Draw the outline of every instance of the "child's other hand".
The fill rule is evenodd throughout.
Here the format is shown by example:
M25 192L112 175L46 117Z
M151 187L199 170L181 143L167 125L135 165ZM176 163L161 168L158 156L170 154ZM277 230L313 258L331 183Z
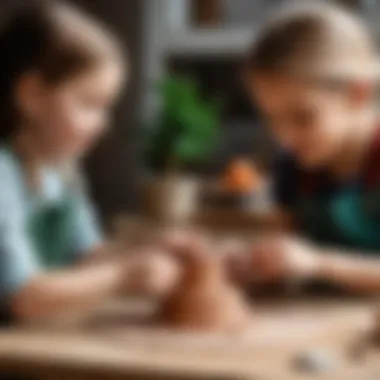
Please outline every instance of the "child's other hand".
M317 274L319 266L319 260L316 249L309 244L301 240L288 237L278 236L271 236L263 239L255 243L251 249L250 257L252 272L254 279L265 282L275 282L279 280L290 279L306 279L314 277Z

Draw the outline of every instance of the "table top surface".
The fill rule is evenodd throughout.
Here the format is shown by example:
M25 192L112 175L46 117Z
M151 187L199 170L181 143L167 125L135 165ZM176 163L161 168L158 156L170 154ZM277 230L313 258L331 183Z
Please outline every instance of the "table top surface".
M355 378L375 375L377 370L380 375L380 357L375 350L370 350L359 362L351 357L352 348L358 343L365 332L372 330L375 302L367 300L310 299L306 300L284 300L280 302L265 302L254 305L252 311L252 325L243 332L234 334L181 332L168 329L154 322L155 302L142 300L114 301L88 314L80 316L71 316L47 325L3 330L0 334L0 364L24 366L58 366L126 373L132 369L140 368L146 373L186 374L193 379L233 378L304 379L306 375L295 370L292 364L296 356L309 350L317 350L335 358L334 368L318 378L328 379Z
M318 376L317 379L370 379L380 378L380 349L366 349L359 361L352 358L352 351L362 340L363 336L373 329L373 320L378 308L376 300L363 300L332 297L326 298L283 297L272 301L252 301L252 322L249 328L241 333L229 334L183 332L171 330L156 323L154 317L157 306L152 300L113 300L83 315L70 315L60 320L40 326L11 328L0 331L0 370L16 368L28 372L37 368L69 368L82 371L101 371L106 374L120 373L122 377L136 372L145 374L145 378L156 379L159 373L163 374L165 379L199 379L203 380L222 379L269 379L292 380L315 378L295 369L293 363L298 354L316 350L334 358L334 368ZM120 235L125 236L125 219L120 225Z

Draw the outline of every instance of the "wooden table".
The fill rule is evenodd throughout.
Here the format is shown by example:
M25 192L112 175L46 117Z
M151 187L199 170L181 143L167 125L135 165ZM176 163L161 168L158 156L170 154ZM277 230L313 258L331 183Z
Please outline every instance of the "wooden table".
M37 378L58 380L63 379L77 380L118 379L229 380L248 379L279 380L318 379L335 380L380 379L380 351L372 350L360 360L354 360L350 357L353 347L364 333L371 329L376 306L373 300L303 299L290 297L270 302L253 302L252 327L240 335L199 334L171 331L151 322L157 306L154 302L141 300L113 301L86 315L69 318L44 326L0 331L0 373L5 370L24 375L37 375ZM295 357L306 350L317 349L336 357L335 368L326 373L315 376L296 371L293 365ZM145 221L132 228L129 220L122 220L118 227L118 236L134 235ZM230 221L232 218L212 218L218 220L221 230L230 230L231 226L219 221ZM200 224L215 227L208 217ZM249 231L253 222L249 218L244 224ZM245 230L241 224L235 223L239 230Z
M305 301L288 299L281 302L265 302L255 306L251 329L237 335L199 334L170 331L149 322L156 308L154 302L143 301L113 302L85 316L58 321L54 324L30 328L7 330L0 332L0 371L9 370L24 375L35 375L39 378L50 379L202 379L266 379L270 380L305 379L380 379L380 355L375 351L369 351L364 358L353 360L351 356L353 346L364 331L370 329L374 308L373 302L367 301L317 299ZM315 376L296 371L292 364L299 353L311 349L319 349L335 357L335 368L326 373Z

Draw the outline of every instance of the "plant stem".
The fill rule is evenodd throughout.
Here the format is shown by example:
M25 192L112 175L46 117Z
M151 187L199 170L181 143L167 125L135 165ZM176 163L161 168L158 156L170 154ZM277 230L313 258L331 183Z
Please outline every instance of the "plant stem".
M180 172L180 161L176 155L172 154L173 155L169 155L168 159L167 172L167 176L170 177L172 176L173 177L178 173Z

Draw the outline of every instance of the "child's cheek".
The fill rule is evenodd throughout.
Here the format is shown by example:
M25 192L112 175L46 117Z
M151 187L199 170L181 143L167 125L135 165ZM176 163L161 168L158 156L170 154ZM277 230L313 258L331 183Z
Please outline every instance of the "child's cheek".
M102 133L104 128L102 123L100 123L98 115L94 112L84 111L78 108L79 109L73 109L65 115L63 115L60 125L60 136L62 143L64 143L68 152L72 154L80 154L89 149L92 144Z
M313 124L299 133L298 142L299 140L297 156L306 167L314 167L327 164L336 154L341 148L341 144L345 141L345 137L347 134L349 121L347 120L346 116L333 110L330 112L326 109L315 121Z

